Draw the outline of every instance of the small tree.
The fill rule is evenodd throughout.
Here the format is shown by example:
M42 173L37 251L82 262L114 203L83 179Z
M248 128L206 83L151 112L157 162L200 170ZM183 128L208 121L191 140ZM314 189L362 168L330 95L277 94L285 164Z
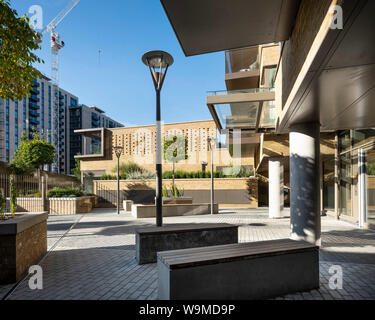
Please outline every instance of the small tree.
M10 197L11 213L13 217L15 213L17 208L17 193L16 186L15 175L12 174L10 177Z
M172 162L172 188L174 188L174 181L175 163L184 160L188 159L188 137L181 135L169 135L164 138L164 153L163 151L164 159L168 162Z
M20 100L26 97L29 93L32 87L32 81L33 79L42 77L41 73L34 68L32 64L37 62L39 63L43 62L31 51L41 49L39 44L40 38L39 34L31 29L29 25L29 19L25 16L18 17L17 12L11 8L8 0L0 0L0 97L7 99L16 99Z
M79 159L75 159L75 166L72 170L72 172L77 179L81 181L81 176L80 161ZM80 153L76 154L79 155L80 155Z
M18 174L30 174L40 167L48 164L52 164L54 160L55 152L53 145L36 134L32 140L27 139L26 133L24 132L21 138L20 143L14 155L14 157L11 163L14 168Z
M3 189L0 189L0 216L4 216L4 200Z

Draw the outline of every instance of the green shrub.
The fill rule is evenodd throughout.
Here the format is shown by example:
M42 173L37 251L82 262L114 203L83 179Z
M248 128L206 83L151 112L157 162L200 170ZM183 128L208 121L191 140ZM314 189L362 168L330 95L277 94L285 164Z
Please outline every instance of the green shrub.
M127 174L126 179L135 180L152 179L156 177L156 173L147 171L135 171Z
M171 192L172 197L177 198L182 197L184 194L184 190L182 189L180 190L175 184L174 186L172 185L170 189L170 194Z
M47 197L51 198L55 198L74 197L80 197L84 195L84 192L81 190L77 188L55 188L53 189L48 191L47 196Z
M126 177L128 174L136 172L143 172L144 170L137 164L133 162L130 162L126 163L121 163L119 167L120 176L122 176ZM117 174L117 164L116 167L112 169L112 172Z
M100 179L101 180L116 180L117 178L117 176L108 174L105 174L101 176Z
M368 163L367 170L367 174L373 176L375 176L375 162L373 163Z
M3 191L4 190L0 189L0 216L3 216L4 214L4 200Z
M169 195L168 194L168 190L166 186L163 186L162 191L162 197L168 197Z
M12 175L10 177L10 197L11 213L13 217L15 213L17 208L17 193L16 186L15 177L16 176Z

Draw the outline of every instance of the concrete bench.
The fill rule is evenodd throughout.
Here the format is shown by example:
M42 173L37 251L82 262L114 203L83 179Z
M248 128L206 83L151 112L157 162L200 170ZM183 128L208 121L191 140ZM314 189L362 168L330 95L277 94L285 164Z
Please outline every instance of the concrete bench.
M247 243L233 244L162 252L158 253L158 290L159 299L179 300L184 299L264 299L295 292L311 290L319 287L319 250L317 246L301 241L296 241L288 239Z
M157 261L157 252L162 251L208 246L236 243L238 243L238 226L222 223L218 223L212 224L206 223L204 224L183 224L158 227L139 228L135 230L136 234L136 258L139 264L154 263Z

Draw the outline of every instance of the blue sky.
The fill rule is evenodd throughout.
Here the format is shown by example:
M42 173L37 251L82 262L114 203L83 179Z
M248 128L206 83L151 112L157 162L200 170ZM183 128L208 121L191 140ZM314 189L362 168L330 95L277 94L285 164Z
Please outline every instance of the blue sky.
M224 52L191 57L185 57L169 22L158 0L112 0L106 1L82 0L56 28L66 45L60 52L60 87L71 92L79 97L80 103L97 106L104 109L108 115L128 126L150 124L155 123L155 94L150 74L141 61L143 53L152 50L165 50L174 56L175 63L169 70L162 92L162 121L173 122L212 119L205 104L206 91L224 89ZM26 13L31 5L40 5L43 9L44 25L48 24L71 0L11 0L11 6L17 10L20 15ZM43 40L42 50L37 53L46 63L37 67L48 76L50 75L50 54L49 37L46 33ZM99 64L99 48L102 52Z

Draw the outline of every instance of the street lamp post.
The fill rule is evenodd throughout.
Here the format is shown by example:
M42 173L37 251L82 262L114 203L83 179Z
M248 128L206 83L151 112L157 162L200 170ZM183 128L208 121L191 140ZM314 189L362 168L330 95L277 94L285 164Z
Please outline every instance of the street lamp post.
M142 56L142 60L145 65L149 67L156 93L156 226L162 226L162 166L161 143L161 125L160 94L165 77L168 69L173 63L173 59L171 55L166 52L162 51L151 51L146 53Z
M213 138L208 138L208 141L211 152L211 199L210 203L211 209L211 213L213 216L214 212L214 161L213 156L214 158L214 151L213 153L216 144L216 140Z
M121 146L114 146L113 148L117 158L117 214L120 214L120 181L119 166L120 162L119 160L124 147Z

